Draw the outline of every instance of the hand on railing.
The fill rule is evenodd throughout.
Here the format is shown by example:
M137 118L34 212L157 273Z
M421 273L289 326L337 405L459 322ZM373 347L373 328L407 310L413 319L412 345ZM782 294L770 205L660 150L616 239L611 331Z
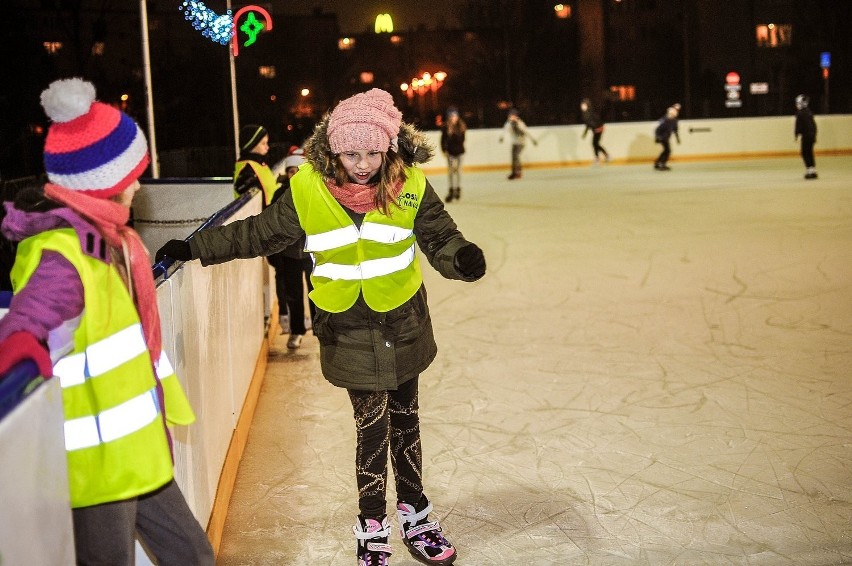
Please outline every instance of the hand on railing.
M4 341L0 342L0 375L7 373L12 367L25 360L30 360L34 361L41 375L47 378L52 377L52 370L53 366L48 349L29 332L19 331L9 335Z
M169 257L176 260L183 261L188 261L192 259L190 244L188 242L181 240L170 240L158 250L155 255L155 261L158 262L165 257Z

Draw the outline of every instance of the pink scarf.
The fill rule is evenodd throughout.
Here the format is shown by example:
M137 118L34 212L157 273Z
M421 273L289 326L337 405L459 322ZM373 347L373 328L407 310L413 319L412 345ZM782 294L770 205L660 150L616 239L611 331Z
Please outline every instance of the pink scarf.
M139 314L144 335L152 360L156 364L159 360L162 345L160 322L150 258L146 249L138 233L126 225L130 212L129 208L111 200L94 197L49 183L45 187L45 195L67 206L92 222L109 245L120 250L126 245L127 260L130 265L130 276L136 308Z
M336 180L329 178L325 178L324 182L329 191L338 202L357 213L366 213L377 209L375 200L377 184L364 185L348 182L341 186L337 185ZM398 182L393 187L391 196L394 201L398 198L402 191L403 182Z

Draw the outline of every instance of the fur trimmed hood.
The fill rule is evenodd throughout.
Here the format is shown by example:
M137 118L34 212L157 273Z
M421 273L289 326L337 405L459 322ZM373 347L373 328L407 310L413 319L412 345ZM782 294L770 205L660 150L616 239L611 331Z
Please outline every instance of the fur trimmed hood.
M328 138L327 131L330 114L328 112L316 126L312 135L305 143L305 159L316 171L321 172L323 176L333 178L335 170L334 163L335 156L332 151ZM434 155L434 149L424 134L418 130L411 124L402 121L398 137L399 154L407 166L425 163L431 160Z

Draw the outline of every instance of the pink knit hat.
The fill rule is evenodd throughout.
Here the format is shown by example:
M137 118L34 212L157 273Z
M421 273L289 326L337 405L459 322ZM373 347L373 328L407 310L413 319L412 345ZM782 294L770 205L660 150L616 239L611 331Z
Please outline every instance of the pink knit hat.
M391 141L397 137L401 126L402 114L394 105L393 97L384 90L374 88L366 92L357 94L340 102L331 113L327 130L331 150L336 154L347 151L358 150L386 152L391 146Z
M96 198L108 198L123 191L141 175L150 163L146 139L136 122L126 114L113 107L95 100L95 88L91 83L78 78L53 81L41 94L41 104L52 122L45 140L44 157L45 170L50 182L70 190L83 192Z

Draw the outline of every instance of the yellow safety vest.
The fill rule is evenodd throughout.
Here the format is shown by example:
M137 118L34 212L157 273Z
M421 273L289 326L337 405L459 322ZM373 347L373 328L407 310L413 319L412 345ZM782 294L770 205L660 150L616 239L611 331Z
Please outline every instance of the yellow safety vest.
M72 228L47 231L19 242L15 263L10 273L14 291L23 288L41 261L42 253L48 250L60 253L76 268L83 285L85 306L73 335L73 345L68 345L70 352L57 360L56 346L51 342L55 378L60 380L65 418L64 432L69 472L71 504L74 508L121 500L148 493L173 479L173 464L156 387L158 377L162 385L168 420L174 424L190 424L195 417L171 365L164 354L158 362L156 378L137 312L125 284L113 266L83 253L77 234Z
M271 169L267 166L252 160L236 161L233 178L234 184L242 170L246 165L251 166L255 173L261 185L264 196L264 205L267 206L271 203L272 198L276 191L280 186L276 176ZM236 200L240 195L235 190L234 194Z
M376 210L367 212L359 229L326 187L321 175L309 165L302 165L299 173L291 179L292 195L300 223L306 234L305 249L313 255L314 263L311 279L314 288L309 296L319 308L331 312L341 312L350 308L361 293L370 308L378 312L386 312L401 305L415 294L422 284L422 273L415 253L417 244L413 231L415 218L425 192L426 180L422 171L414 167L406 168L407 180L398 199L399 208L391 206L387 216Z

